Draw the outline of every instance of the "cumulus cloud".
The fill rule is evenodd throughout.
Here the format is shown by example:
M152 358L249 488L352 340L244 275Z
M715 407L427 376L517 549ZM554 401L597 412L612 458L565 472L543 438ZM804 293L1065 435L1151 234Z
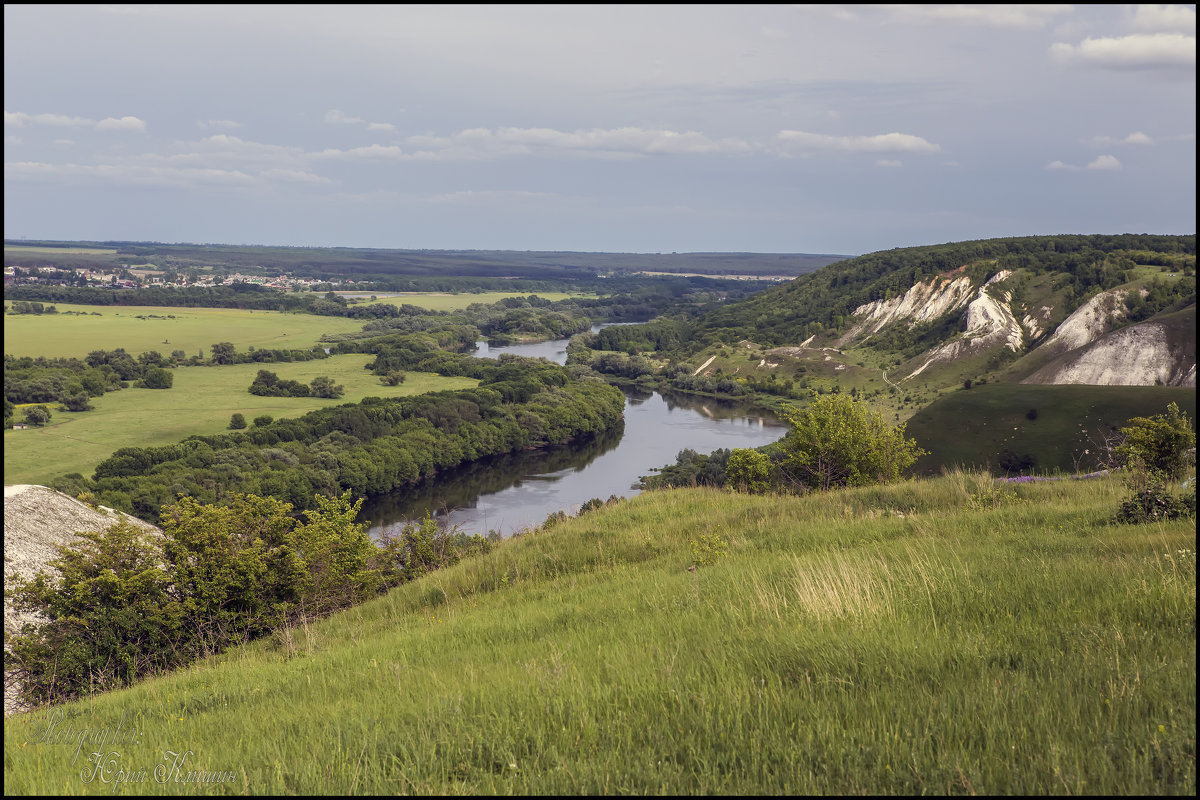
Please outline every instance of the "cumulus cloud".
M921 137L897 132L866 136L836 136L792 130L784 130L777 134L776 139L786 150L795 152L816 151L932 153L940 151L940 146Z
M133 116L125 116L119 119L110 117L100 121L96 125L96 130L122 132L144 132L146 129L146 123L142 120Z
M362 118L348 116L344 112L334 109L326 112L324 119L327 123L342 124L359 124L364 122Z
M1173 4L1164 5L1156 4L1142 4L1135 7L1131 25L1137 30L1157 32L1196 32L1196 12L1193 6Z
M1120 170L1122 166L1118 159L1114 156L1105 154L1098 157L1087 165L1087 169L1092 170Z
M945 24L974 25L986 27L1020 29L1036 29L1044 27L1056 17L1071 11L1073 6L1067 4L876 4L865 7L883 13L893 21L914 24Z
M1152 34L1134 34L1122 37L1094 38L1089 37L1079 44L1056 43L1051 46L1050 53L1057 60L1063 63L1074 63L1106 69L1130 70L1195 67L1196 58L1196 37L1175 33L1156 33Z
M1119 138L1108 136L1096 136L1082 141L1086 144L1097 147L1105 147L1124 144L1143 145L1151 145L1155 143L1151 137L1139 131L1130 134L1123 138Z
M95 125L94 121L90 119L59 114L30 114L22 112L14 112L4 111L4 121L6 127L21 127L27 124L60 127L83 127Z

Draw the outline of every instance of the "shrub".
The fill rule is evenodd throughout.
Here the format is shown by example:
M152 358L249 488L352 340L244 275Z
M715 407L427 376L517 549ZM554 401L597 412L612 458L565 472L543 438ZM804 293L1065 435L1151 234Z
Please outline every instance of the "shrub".
M752 449L735 449L730 453L725 470L725 485L736 490L751 493L764 493L770 488L770 459L764 454Z
M828 394L815 397L809 406L798 411L790 411L783 414L793 429L780 444L779 467L793 482L807 488L824 490L844 486L854 486L895 481L924 453L913 440L904 438L904 425L890 426L880 414L845 394Z
M166 369L159 367L149 367L146 372L141 382L142 388L157 389L170 389L173 385L173 373Z
M247 426L244 414L239 413L232 414L228 428L234 430L245 429Z
M1191 482L1190 491L1177 495L1170 491L1160 476L1152 474L1143 485L1121 504L1115 518L1117 522L1135 524L1163 521L1196 516L1196 499L1195 482Z
M1179 408L1177 404L1171 402L1166 413L1149 417L1134 417L1121 431L1125 438L1123 444L1116 448L1117 455L1126 468L1160 474L1169 479L1176 479L1182 476L1188 465L1189 453L1194 454L1196 438L1190 419Z
M273 417L270 415L262 415L254 418L253 423L255 427L264 427L270 425L273 421Z
M29 407L24 410L24 416L27 423L37 426L42 426L48 423L51 418L51 412L47 406L41 404Z

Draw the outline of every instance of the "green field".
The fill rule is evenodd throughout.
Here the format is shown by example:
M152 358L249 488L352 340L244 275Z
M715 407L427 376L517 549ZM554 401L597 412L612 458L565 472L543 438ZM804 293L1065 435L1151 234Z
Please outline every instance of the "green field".
M366 396L389 397L476 386L475 379L438 376L424 373L409 373L405 382L395 387L384 386L363 367L373 357L354 353L306 362L174 368L174 387L167 390L131 388L92 398L93 410L75 413L54 410L58 404L48 404L54 414L48 427L4 431L4 483L46 483L59 475L76 472L90 476L96 465L119 447L145 447L172 444L192 434L215 434L227 429L232 412L243 413L249 425L256 416L268 414L276 418L296 417L314 409L356 401ZM316 376L327 375L346 388L343 399L260 397L246 391L259 369L268 369L283 378L309 383ZM18 408L17 421L23 419Z
M305 349L314 346L323 334L361 331L364 324L362 320L297 313L232 309L141 306L97 306L54 303L59 314L10 314L4 316L4 352L15 356L82 357L92 350L123 348L133 356L152 349L168 356L173 350L182 350L190 357L202 349L206 355L214 342L233 342L239 352L252 346L259 348ZM64 313L69 311L82 312L82 316Z
M277 634L185 670L110 694L5 721L5 788L11 794L216 794L853 795L984 794L1194 795L1196 791L1196 531L1192 520L1127 527L1108 522L1125 493L1119 477L1004 487L983 476L956 474L928 481L794 497L756 497L696 489L650 492L543 531L522 536L327 620ZM104 750L113 770L97 777L85 747L76 758L80 731L114 730L123 721L127 741ZM214 781L201 786L172 781L164 751L187 754L180 775L199 770ZM117 786L117 768L129 778L140 783ZM688 571L706 551L715 561Z
M1129 418L1166 413L1168 403L1175 402L1194 422L1196 413L1196 389L1180 387L989 384L949 392L909 418L906 433L930 454L919 459L915 467L918 474L935 474L944 467L998 465L1002 451L1034 457L1035 472L1074 471L1076 458L1082 470L1096 469L1097 443L1103 435L1124 426ZM1036 419L1028 419L1029 412L1036 411Z
M596 294L557 292L496 292L475 293L444 293L424 292L378 293L376 302L397 305L407 304L434 311L451 311L463 309L474 303L493 304L502 299L514 297L526 297L533 293L546 300L555 301L574 297L581 298L596 298ZM367 294L362 292L343 292L336 293L346 295ZM370 303L370 293L366 298L361 298L359 302Z
M5 254L22 255L30 254L41 255L65 254L70 255L116 255L118 251L114 249L93 248L85 247L54 247L5 245L3 249Z

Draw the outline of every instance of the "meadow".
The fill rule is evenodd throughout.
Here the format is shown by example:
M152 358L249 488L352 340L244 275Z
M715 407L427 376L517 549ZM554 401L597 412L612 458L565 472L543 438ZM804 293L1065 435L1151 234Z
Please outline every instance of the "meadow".
M216 434L227 429L232 413L242 413L250 424L256 416L295 417L318 408L360 401L365 396L390 397L476 386L475 379L446 377L425 373L408 373L406 381L394 387L380 385L379 378L363 368L373 357L356 353L311 361L268 364L254 363L220 366L175 367L173 388L165 390L129 388L91 399L93 410L75 413L54 410L58 404L49 404L53 415L48 427L4 431L4 483L45 483L62 474L78 472L89 476L96 465L120 447L145 447L172 444L192 434ZM345 395L340 399L261 397L247 391L259 369L268 369L283 378L309 383L314 377L325 375L344 386ZM17 420L23 418L18 407Z
M328 619L292 629L132 688L5 720L5 780L7 793L195 793L198 779L207 794L1195 794L1196 544L1194 520L1126 527L1109 522L1125 491L1118 477L1009 486L982 474L957 472L937 479L795 497L752 496L697 489L650 492L518 538ZM116 744L97 746L98 732L120 727Z
M909 418L905 432L929 453L918 460L914 468L917 474L935 474L945 467L998 467L1003 451L1033 458L1033 465L1025 473L1063 471L1085 471L1101 468L1103 439L1125 425L1131 417L1164 414L1172 401L1194 421L1196 414L1196 390L1186 387L1141 386L1036 385L990 383L951 390Z
M206 356L214 342L232 342L239 351L255 348L306 349L317 344L323 334L361 331L364 324L362 320L297 313L216 308L137 306L103 306L55 304L59 314L7 314L4 318L4 352L15 356L84 358L90 350L123 348L133 356L152 349L168 356L173 350L182 350L190 357L202 350Z

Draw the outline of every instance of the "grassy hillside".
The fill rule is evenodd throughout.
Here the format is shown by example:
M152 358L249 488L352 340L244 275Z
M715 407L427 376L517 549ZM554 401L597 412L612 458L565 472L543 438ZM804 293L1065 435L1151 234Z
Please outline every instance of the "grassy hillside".
M42 712L5 721L5 790L10 793L113 793L120 768L136 792L192 793L186 773L211 780L204 793L808 794L813 793L1194 794L1196 787L1195 522L1134 526L1108 524L1124 492L1116 478L1011 486L960 473L933 480L794 498L756 497L699 490L648 493L525 537L303 630L291 630L178 674L62 708L61 719ZM80 733L121 726L121 739L109 747L78 747ZM98 748L112 769L97 776L87 753Z
M999 467L1003 452L1032 457L1033 467L1022 472L1073 471L1079 458L1079 469L1098 469L1096 444L1104 435L1124 426L1131 417L1164 414L1169 403L1174 402L1194 421L1196 414L1196 389L1190 388L1151 386L1122 387L1118 386L988 384L947 393L908 419L906 433L930 453L918 460L914 470L919 474L935 474L945 467Z

